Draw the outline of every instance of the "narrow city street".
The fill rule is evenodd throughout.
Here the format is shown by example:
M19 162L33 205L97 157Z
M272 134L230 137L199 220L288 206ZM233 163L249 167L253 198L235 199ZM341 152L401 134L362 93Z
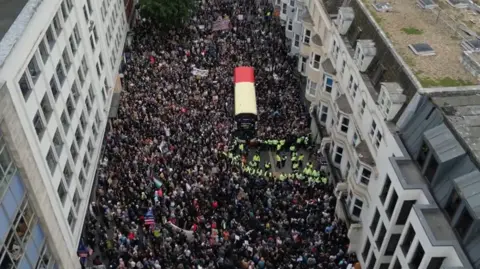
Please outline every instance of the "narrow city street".
M288 56L284 30L270 5L255 7L255 1L203 1L187 26L163 33L146 18L136 27L125 73L125 90L122 94L118 115L106 137L105 162L97 188L95 204L90 207L94 217L87 221L84 242L95 250L88 263L101 261L112 268L302 268L347 269L358 260L347 252L349 242L345 225L335 217L335 199L332 186L326 183L324 173L318 170L316 164L306 164L316 159L306 148L315 148L309 139L309 116L298 93L300 82L295 74L296 60ZM234 127L233 115L234 99L233 69L239 66L252 66L255 71L255 87L258 110L257 139L283 141L285 145L277 148L278 143L268 149L242 144L249 157L238 152L239 145L232 134ZM250 168L265 169L272 174L252 173ZM277 168L277 157L285 156L284 164Z

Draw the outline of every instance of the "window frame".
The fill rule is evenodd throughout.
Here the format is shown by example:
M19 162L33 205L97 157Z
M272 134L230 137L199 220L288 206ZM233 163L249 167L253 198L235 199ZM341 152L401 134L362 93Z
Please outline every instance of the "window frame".
M302 38L304 44L310 45L308 44L310 44L311 36L311 30L306 28L304 30L303 40ZM307 36L307 32L309 33Z

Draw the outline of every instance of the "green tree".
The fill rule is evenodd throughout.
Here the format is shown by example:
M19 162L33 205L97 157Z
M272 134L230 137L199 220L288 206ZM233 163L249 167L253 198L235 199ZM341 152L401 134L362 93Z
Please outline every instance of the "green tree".
M162 27L166 27L177 26L183 22L191 16L195 8L196 4L196 0L140 0L140 8L141 14L145 17L149 18L160 25Z

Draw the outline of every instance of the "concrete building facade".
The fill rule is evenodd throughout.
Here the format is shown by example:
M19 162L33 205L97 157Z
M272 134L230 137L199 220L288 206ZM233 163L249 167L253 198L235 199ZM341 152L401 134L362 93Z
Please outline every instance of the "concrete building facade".
M20 0L2 5L0 28L0 149L1 154L0 199L0 268L80 268L77 252L99 156L114 89L120 87L118 76L128 26L123 0Z
M435 12L421 7L416 2L379 4L374 1L282 0L274 2L284 24L291 48L290 53L298 56L298 70L306 79L305 98L310 105L312 134L326 158L332 184L336 185L337 215L349 225L350 251L355 252L363 268L372 269L389 269L480 268L480 239L478 209L480 204L479 141L478 123L480 102L478 95L480 91L475 76L478 66L466 65L465 60L459 61L462 55L474 55L479 52L465 45L474 43L457 32L448 30L440 23L429 28L421 23ZM418 34L418 40L426 39L420 35L440 30L459 39L448 44L449 55L440 43L422 44L425 54L415 50L415 39L408 35L409 44L400 39L394 24L395 16L407 18L414 15L418 17L407 21L411 30L424 27ZM445 70L435 73L431 66L445 66L444 60L455 66L456 72ZM457 79L447 83L442 76ZM426 54L442 54L429 58ZM394 13L384 12L393 9Z

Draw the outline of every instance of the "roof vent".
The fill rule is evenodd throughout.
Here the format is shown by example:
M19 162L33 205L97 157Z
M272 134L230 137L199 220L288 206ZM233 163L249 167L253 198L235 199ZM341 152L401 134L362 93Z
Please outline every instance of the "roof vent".
M439 6L432 0L417 0L417 4L420 8L425 9L433 9Z
M425 43L418 43L414 44L411 44L407 46L418 56L431 56L436 55L435 51L434 50L429 44Z

